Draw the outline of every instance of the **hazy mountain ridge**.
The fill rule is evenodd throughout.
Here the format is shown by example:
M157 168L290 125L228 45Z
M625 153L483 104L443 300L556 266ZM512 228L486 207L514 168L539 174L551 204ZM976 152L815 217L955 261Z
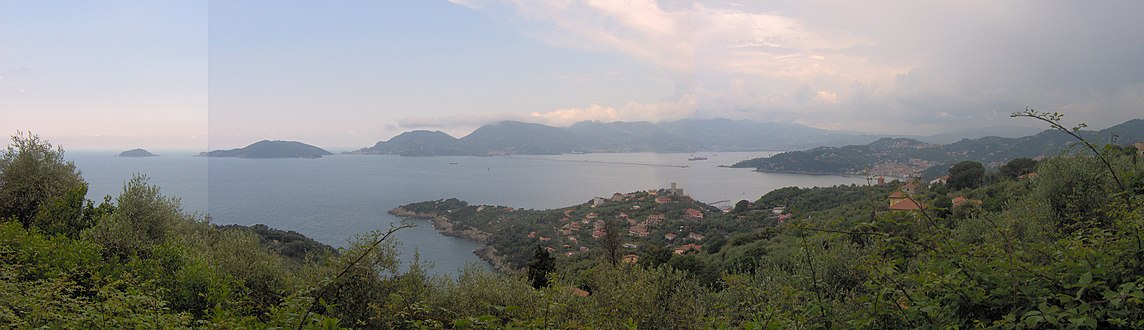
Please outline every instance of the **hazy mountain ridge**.
M834 132L796 124L760 123L743 120L713 119L691 119L664 123L634 122L580 122L566 128L554 127L541 124L510 121L504 121L483 126L466 136L458 139L441 132L417 131L405 132L387 141L380 141L373 146L353 151L359 154L383 154L409 156L486 155L517 154L559 154L581 152L676 152L786 150L825 145L841 145L874 141L878 136Z
M884 138L865 145L852 145L841 147L820 147L807 150L782 153L769 158L757 158L736 163L732 167L753 167L760 171L829 174L858 174L879 167L893 167L897 170L910 173L880 173L879 169L870 172L880 175L889 174L899 175L916 174L931 168L945 166L964 160L970 160L987 164L1003 162L1016 158L1056 155L1076 142L1074 138L1059 130L1046 130L1036 134L1018 138L988 137L965 139L949 144L931 144L908 138ZM1107 143L1110 136L1117 135L1119 144L1144 141L1144 119L1135 119L1098 131L1081 131L1079 135L1096 144Z
M305 143L294 141L279 141L263 140L242 148L226 150L217 150L201 153L197 156L214 157L260 158L318 158L328 155L333 155L328 151Z

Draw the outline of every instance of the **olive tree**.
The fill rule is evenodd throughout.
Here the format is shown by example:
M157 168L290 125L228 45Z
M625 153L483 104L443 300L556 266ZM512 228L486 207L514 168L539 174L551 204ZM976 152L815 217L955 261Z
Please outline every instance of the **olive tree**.
M86 184L73 162L64 160L64 150L40 139L37 135L19 132L12 136L12 142L0 158L0 218L15 217L26 227L31 226L41 206L54 197L63 197L70 191L81 189L86 190Z

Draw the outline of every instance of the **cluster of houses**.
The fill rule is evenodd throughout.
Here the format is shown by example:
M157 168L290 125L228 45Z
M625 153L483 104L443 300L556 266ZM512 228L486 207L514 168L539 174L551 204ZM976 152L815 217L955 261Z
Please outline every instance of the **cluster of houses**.
M919 181L914 179L903 185L888 196L888 209L892 211L917 211L925 209L925 205L911 197L917 194L920 187ZM983 202L978 199L970 199L964 196L955 196L950 192L952 200L952 207L957 208L966 205L975 205L980 206ZM949 176L943 176L930 181L929 186L945 184L948 180ZM1024 179L1036 177L1036 171L1019 177L1017 179ZM884 184L881 177L879 179L880 184Z
M589 230L591 239L600 240L605 234L605 221L597 212L590 212L577 219L575 209L566 209L560 221L561 225L556 229L557 237L564 255L571 256L584 252L589 252L590 248L582 244L580 233ZM640 201L652 201L658 204L670 203L688 198L683 193L683 189L672 183L671 188L650 190L625 194L615 193L610 198L600 197L593 198L588 206L592 208L600 208L613 203ZM647 238L655 228L661 227L668 218L667 214L653 213L642 218L630 215L626 212L620 212L615 218L628 224L627 235L634 238ZM696 243L705 239L703 234L688 231L686 235L669 232L664 235L664 239L671 245L686 243L675 248L674 253L679 254L701 250L702 246ZM702 221L706 217L702 210L694 208L685 208L682 213L682 219L690 221ZM536 232L529 232L528 237L543 242L552 242L554 237L548 237ZM641 209L640 202L631 206L631 212L636 213ZM636 243L625 243L624 247L630 249L639 248ZM625 256L625 260L638 260L638 256L634 255ZM549 253L559 251L552 247L548 247Z

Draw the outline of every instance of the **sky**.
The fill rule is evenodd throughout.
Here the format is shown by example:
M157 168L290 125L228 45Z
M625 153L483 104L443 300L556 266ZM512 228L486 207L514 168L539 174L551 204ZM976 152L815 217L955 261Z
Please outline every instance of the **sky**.
M818 128L884 134L924 135L997 125L1037 126L1041 123L1007 116L1026 107L1066 114L1065 121L1102 128L1144 115L1144 1L1065 2L1029 1L879 1L876 5L852 1L502 0L376 1L0 1L0 132L30 131L68 149L219 149L240 147L264 139L296 140L331 149L357 149L414 129L440 130L459 137L490 121L516 120L563 127L579 121L671 121L690 118L724 118L800 124Z

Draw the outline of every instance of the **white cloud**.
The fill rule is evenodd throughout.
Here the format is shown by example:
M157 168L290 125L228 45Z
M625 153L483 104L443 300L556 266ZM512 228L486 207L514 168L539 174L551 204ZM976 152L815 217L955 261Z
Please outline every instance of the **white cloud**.
M838 98L838 93L824 90L821 90L816 93L814 100L818 102L829 104L836 103Z
M534 112L529 115L532 121L555 126L566 126L583 121L600 121L604 122L623 121L646 121L651 122L670 121L689 118L695 115L695 99L693 95L687 95L677 100L657 103L647 103L631 102L620 107L603 106L594 104L589 107L560 109L546 112Z
M532 31L538 38L553 44L566 47L615 51L650 62L675 72L687 72L692 70L694 63L693 28L691 24L691 11L665 9L653 0L612 1L608 0L587 0L577 1L555 0L544 1L524 0L507 0L499 2L509 6L525 19L537 24L538 29Z
M509 120L536 123L559 127L565 127L581 121L646 121L650 122L673 121L692 117L696 115L694 95L686 95L676 100L654 103L631 102L620 106L607 106L595 104L580 108L567 108L541 112L533 112L527 115L516 113L480 113L460 115L426 116L414 116L401 118L396 121L397 125L390 129L412 130L416 129L433 130L440 130L459 138L488 123Z

